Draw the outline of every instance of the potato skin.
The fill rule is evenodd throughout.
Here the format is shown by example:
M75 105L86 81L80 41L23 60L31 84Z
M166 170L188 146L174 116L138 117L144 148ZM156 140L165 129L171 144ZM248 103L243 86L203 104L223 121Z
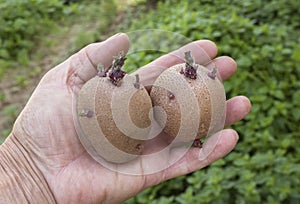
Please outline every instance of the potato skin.
M122 83L120 87L115 86L109 81L107 77L99 77L97 76L88 81L82 88L78 96L77 111L79 114L84 110L92 110L94 114L90 117L79 116L78 119L80 132L79 137L84 146L94 159L99 160L103 158L108 162L119 163L127 162L135 158L143 153L144 146L144 142L147 138L150 128L151 122L149 118L149 113L152 109L151 101L146 89L142 86L138 89L134 87L134 77L127 75L122 79ZM125 130L120 130L120 127L125 127ZM117 124L121 121L124 124ZM134 139L130 136L134 134ZM126 113L128 117L126 119Z
M181 74L181 70L185 68L185 63L181 63L173 66L166 70L158 77L153 86L150 95L152 100L153 106L159 106L165 111L166 119L163 113L159 110L154 110L154 117L168 135L174 138L178 136L180 131L181 136L179 140L185 142L190 142L197 138L201 138L221 130L224 126L226 107L226 97L224 88L221 82L217 78L213 79L208 76L209 70L203 66L197 65L197 79L191 79ZM186 107L189 103L191 107ZM185 125L184 121L189 121ZM181 100L179 103L179 96ZM192 100L194 97L196 100ZM196 122L198 124L192 124Z

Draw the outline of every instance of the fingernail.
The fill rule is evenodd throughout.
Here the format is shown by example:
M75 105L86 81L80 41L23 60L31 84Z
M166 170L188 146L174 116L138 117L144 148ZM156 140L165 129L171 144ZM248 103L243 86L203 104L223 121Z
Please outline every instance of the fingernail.
M113 39L117 37L123 33L116 33L116 34L108 38L106 41Z

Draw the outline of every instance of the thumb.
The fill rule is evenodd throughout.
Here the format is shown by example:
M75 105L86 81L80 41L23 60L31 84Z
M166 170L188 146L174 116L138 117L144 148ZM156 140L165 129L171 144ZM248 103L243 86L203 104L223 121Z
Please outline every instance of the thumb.
M68 78L70 83L67 83L80 88L84 83L93 77L97 74L97 65L100 64L105 68L107 68L111 65L114 56L117 56L120 51L124 51L124 53L127 53L129 46L129 39L127 35L123 33L119 33L115 35L102 42L94 43L87 46L69 58L69 62Z

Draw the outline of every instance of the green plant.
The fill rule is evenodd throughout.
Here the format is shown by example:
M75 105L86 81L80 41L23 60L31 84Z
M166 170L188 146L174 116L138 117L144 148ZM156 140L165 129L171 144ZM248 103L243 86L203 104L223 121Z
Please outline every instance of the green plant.
M0 112L0 116L2 124L2 128L0 131L0 144L2 143L11 130L12 127L15 119L17 116L19 112L19 108L18 106L14 104L12 104L5 106Z
M107 33L109 28L114 22L117 15L117 7L115 1L107 1L95 0L91 1L81 0L82 1L78 6L78 11L75 18L74 22L68 24L77 24L80 26L75 27L73 34L71 37L71 43L72 47L69 52L71 54L77 51L87 45L94 42L104 40L103 36Z
M95 42L98 36L96 32L93 31L91 32L84 30L80 31L77 31L77 34L71 39L72 47L71 49L73 53L74 52L78 50L86 45L90 43Z
M51 30L55 28L57 20L60 20L74 11L74 7L70 6L64 6L61 0L13 0L9 1L1 0L0 3L0 25L1 23L0 32L0 65L1 69L0 73L4 72L9 67L15 67L18 65L25 65L29 63L30 55L37 41Z
M6 97L6 94L2 92L0 92L0 102L5 101Z

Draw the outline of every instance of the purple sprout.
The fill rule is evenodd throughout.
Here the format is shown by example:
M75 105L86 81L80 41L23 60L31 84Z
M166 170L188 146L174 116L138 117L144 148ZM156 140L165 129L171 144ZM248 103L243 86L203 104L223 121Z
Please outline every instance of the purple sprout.
M140 89L140 82L139 75L137 74L135 75L136 79L136 83L135 81L134 86L136 89Z
M141 144L137 144L135 148L137 152L141 153L143 150L143 145Z
M175 95L171 92L169 90L168 94L167 94L169 99L171 100L175 99Z
M185 75L187 77L191 79L196 79L197 77L197 68L193 58L190 51L188 51L184 53L185 55L185 69L180 71L180 73Z
M215 66L212 71L207 74L209 78L210 77L211 79L215 79L216 77L217 69Z
M98 73L97 75L100 77L106 77L107 75L107 70L105 70L103 66L100 64L97 65Z
M110 70L108 75L110 80L115 86L120 87L121 85L121 81L126 74L126 72L122 70L122 68L126 59L125 54L122 52L120 52L119 55L114 58L111 69Z
M195 139L193 142L192 146L194 147L201 148L202 148L203 143L202 142L200 139Z
M79 116L83 117L92 118L94 116L94 112L93 111L88 109L86 109L82 110L79 114Z

